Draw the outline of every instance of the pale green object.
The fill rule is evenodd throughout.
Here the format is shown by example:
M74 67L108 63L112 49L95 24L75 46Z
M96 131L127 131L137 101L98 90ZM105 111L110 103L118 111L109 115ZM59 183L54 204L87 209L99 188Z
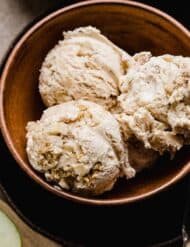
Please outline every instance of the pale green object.
M22 245L22 243L20 235L15 225L4 212L0 210L0 247L21 247Z

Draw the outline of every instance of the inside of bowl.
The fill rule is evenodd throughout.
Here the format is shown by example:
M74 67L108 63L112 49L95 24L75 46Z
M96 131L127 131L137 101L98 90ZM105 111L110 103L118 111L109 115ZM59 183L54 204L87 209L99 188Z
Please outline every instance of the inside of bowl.
M62 31L71 30L77 27L91 25L98 28L116 44L131 54L145 50L151 51L154 55L158 55L166 53L190 56L190 40L184 32L165 18L140 7L135 6L117 2L119 3L97 3L79 7L65 11L60 11L57 15L47 18L45 22L33 30L30 34L23 38L11 56L9 60L9 65L4 73L4 81L5 85L4 92L4 116L8 133L14 145L13 149L15 150L14 155L21 158L22 166L35 178L44 183L42 178L31 169L29 165L25 150L25 128L28 121L39 119L44 107L40 98L38 87L38 81L39 71L42 62L47 53L57 42L62 36ZM157 166L153 169L139 175L128 183L125 181L119 183L113 191L103 196L100 200L123 198L131 199L153 191L172 180L188 162L168 162L168 160L162 160L160 168ZM187 151L182 151L179 157L187 157Z

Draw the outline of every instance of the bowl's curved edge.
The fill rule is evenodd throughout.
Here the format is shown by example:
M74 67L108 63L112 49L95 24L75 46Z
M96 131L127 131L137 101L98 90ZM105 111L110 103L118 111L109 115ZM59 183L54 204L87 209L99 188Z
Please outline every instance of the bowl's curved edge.
M10 66L12 61L20 47L23 43L28 37L45 23L50 20L65 12L69 11L75 8L80 8L84 6L100 4L113 4L126 5L134 7L143 9L161 17L171 23L180 30L190 39L190 32L179 22L169 15L155 8L141 3L122 0L88 0L90 1L81 2L65 7L54 12L39 21L28 30L17 42L14 47L11 47L11 51L3 66L2 70L2 74L0 82L0 121L1 131L4 139L10 151L17 162L24 171L33 179L39 184L49 191L57 195L73 201L78 202L85 204L95 205L99 206L104 205L104 206L108 205L111 206L116 205L120 205L130 203L147 198L159 192L178 181L187 174L190 170L190 160L187 164L175 177L169 181L158 188L138 196L133 197L124 199L105 199L107 200L99 199L94 199L86 198L74 195L63 191L59 191L54 188L37 175L33 170L28 167L18 154L11 140L8 129L6 123L4 113L4 99L3 95L5 86L5 80Z

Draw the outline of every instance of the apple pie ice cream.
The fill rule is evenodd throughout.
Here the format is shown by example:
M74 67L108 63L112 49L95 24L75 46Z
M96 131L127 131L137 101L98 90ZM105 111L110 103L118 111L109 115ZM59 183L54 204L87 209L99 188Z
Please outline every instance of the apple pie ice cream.
M78 101L72 101L51 107L45 110L40 120L35 122L29 122L27 126L27 152L29 160L33 168L40 172L44 173L47 180L63 188L74 192L93 195L98 195L111 189L123 171L128 178L133 177L135 173L134 169L130 167L125 156L123 144L118 124L114 117L101 106L89 101L80 100Z
M59 42L47 55L41 69L39 80L39 91L46 106L50 106L71 100L84 99L92 101L104 106L106 109L110 109L115 106L117 98L119 94L119 86L121 75L125 74L133 59L125 52L119 48L104 36L100 32L98 29L89 26L87 27L78 28L73 31L64 32L64 39Z
M120 123L124 135L125 141L135 137L136 139L144 144L145 148L157 151L161 154L168 150L173 156L176 151L180 149L184 144L189 142L190 126L190 62L190 58L179 56L165 55L157 57L146 56L145 62L137 56L137 65L130 68L127 73L123 78L120 87L122 93L118 98L119 104L122 110L122 113L117 114L117 118Z
M39 121L27 123L27 145L26 149L29 161L33 168L44 175L47 180L53 185L77 193L93 195L99 195L107 191L111 190L119 177L133 178L135 174L151 166L158 160L159 156L168 151L173 158L177 150L186 144L190 144L190 58L186 57L170 55L154 56L148 51L140 52L132 56L115 45L96 28L88 26L63 33L64 38L48 53L41 67L39 79L39 90L44 104L49 108L44 111Z

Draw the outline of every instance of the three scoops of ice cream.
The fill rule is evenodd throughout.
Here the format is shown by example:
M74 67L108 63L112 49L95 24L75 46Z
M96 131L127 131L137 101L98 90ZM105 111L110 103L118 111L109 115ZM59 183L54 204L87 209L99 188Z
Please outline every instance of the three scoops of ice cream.
M84 27L63 33L64 37L47 55L41 67L39 81L39 88L42 99L47 108L43 113L41 119L35 122L29 122L27 126L27 145L26 149L30 163L34 169L44 174L45 178L54 185L76 193L94 195L98 195L112 189L115 183L119 177L132 178L136 173L154 164L160 155L169 152L173 158L175 154L184 144L190 144L190 58L180 56L164 55L157 57L153 57L150 52L142 52L131 56L103 36L98 29L91 27Z

